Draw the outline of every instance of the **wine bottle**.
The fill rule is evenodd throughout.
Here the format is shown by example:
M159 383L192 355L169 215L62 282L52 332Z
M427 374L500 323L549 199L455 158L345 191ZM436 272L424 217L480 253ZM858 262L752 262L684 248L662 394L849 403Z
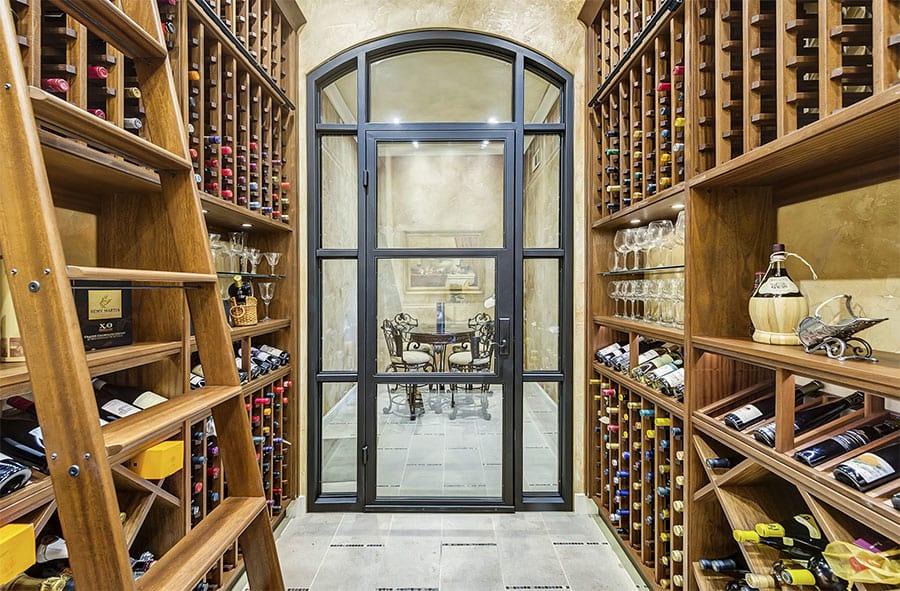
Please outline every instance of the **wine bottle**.
M639 381L643 381L643 377L647 374L661 367L681 361L681 355L676 352L671 352L667 351L658 355L639 365L635 368L631 370L631 376Z
M803 560L807 560L813 556L819 554L820 550L817 546L807 543L802 540L788 537L776 538L767 538L759 536L754 530L733 530L733 536L736 541L744 543L749 543L765 545L776 549L791 557Z
M0 451L41 470L46 473L47 467L42 431L35 417L22 414L0 419Z
M269 345L262 344L259 347L260 350L270 355L280 358L282 361L282 366L290 361L290 353L288 352Z
M788 520L780 522L764 523L757 523L754 528L755 532L762 537L790 537L796 539L801 539L824 549L826 542L818 525L812 515L806 514L798 514Z
M726 425L736 430L742 430L761 421L774 417L776 404L775 396L773 395L742 407L726 414L723 420ZM800 404L804 397L816 394L824 387L823 383L816 379L804 385L795 387L795 404Z
M710 570L721 573L724 572L747 572L747 566L745 561L741 552L737 552L726 557L720 558L700 558L699 563L700 567L705 570Z
M156 405L166 402L168 399L151 391L133 387L110 384L98 378L93 378L92 383L94 390L104 398L126 403L135 407L139 410L144 410Z
M833 472L834 477L839 481L863 492L895 479L900 471L900 441L890 445L861 454L836 466Z
M755 329L752 337L754 341L771 344L794 345L801 344L795 330L798 319L806 318L808 311L806 301L797 285L790 277L784 264L788 255L784 244L777 243L772 246L770 262L765 275L751 297L749 303L750 316Z
M22 488L29 482L32 476L31 469L24 464L11 457L0 452L0 498Z
M865 397L863 392L858 391L844 398L796 412L794 419L794 435L801 434L838 417L846 410L859 408L863 406ZM770 447L775 447L775 424L772 423L753 431L753 438Z
M43 537L37 546L35 555L37 564L68 559L68 552L66 543L64 539L57 536L50 535Z
M821 591L846 591L848 585L846 581L837 577L824 557L819 555L811 558L804 569L792 568L786 568L780 572L780 578L785 584L799 586L814 586Z
M772 574L746 573L744 579L747 585L752 589L764 590L765 589L781 589L782 583L779 578Z
M858 448L900 429L900 421L891 419L874 425L868 425L848 430L800 451L795 454L794 458L810 466L814 466L852 450Z
M45 578L36 578L23 573L15 577L0 587L4 591L43 591L49 589L56 591L75 591L75 585L74 580L70 574L66 573L51 577Z
M707 466L712 469L727 469L733 467L734 463L731 458L723 457L715 457L711 458L707 458L706 461Z

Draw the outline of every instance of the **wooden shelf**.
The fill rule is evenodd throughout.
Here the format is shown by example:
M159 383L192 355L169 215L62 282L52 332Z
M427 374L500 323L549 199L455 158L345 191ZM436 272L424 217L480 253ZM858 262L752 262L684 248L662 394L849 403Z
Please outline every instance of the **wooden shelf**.
M47 504L53 500L54 495L51 478L38 473L29 484L17 491L0 498L0 524L6 524L12 522L29 513Z
M797 486L798 489L829 499L845 513L895 542L900 544L900 531L897 527L897 511L885 504L873 502L873 497L836 482L831 475L796 461L786 454L781 454L730 428L699 411L695 411L692 416L694 427L704 433L722 442L742 455L757 462L770 471Z
M635 392L654 403L664 408L669 412L680 418L684 418L684 407L682 403L673 398L667 396L625 375L615 371L595 361L592 365L595 372L600 374L611 380L620 384L626 388Z
M684 344L684 331L680 328L666 326L654 323L611 316L594 316L594 323L600 325L609 327L624 332L632 332L651 337L672 343Z
M290 327L291 323L291 319L270 319L272 320L260 321L257 325L245 327L231 327L232 340L238 340L248 337L257 337Z
M715 167L689 180L692 189L733 186L777 185L784 182L810 179L820 174L851 169L857 164L884 159L887 155L886 146L896 146L900 113L900 88L894 88L864 100ZM895 169L897 157L893 154Z
M242 385L242 394L249 394L262 389L281 379L285 378L292 373L292 369L290 365L286 365L279 368Z
M600 218L592 224L592 228L607 231L614 231L622 228L633 227L640 225L646 225L655 220L673 218L681 208L675 209L672 205L683 205L685 201L684 183L680 183L654 195L637 202L612 214ZM633 220L640 220L634 223Z
M92 377L123 370L149 364L168 358L179 353L182 345L180 341L170 342L145 342L119 347L85 352ZM25 363L8 363L0 365L0 399L29 392L31 388L29 372Z
M246 207L229 202L204 192L200 192L201 203L208 226L237 231L245 231L249 230L283 232L289 233L294 230L290 225L250 210Z
M113 282L162 283L169 283L181 285L186 285L204 283L213 283L217 281L217 276L212 274L132 269L109 268L68 265L66 269L70 280L87 280Z
M784 369L838 385L900 399L900 354L876 352L879 362L849 361L843 362L827 358L824 354L807 354L798 346L782 346L757 343L747 338L724 338L692 336L693 344L698 348L769 368Z
M241 393L241 388L236 386L206 386L129 416L114 421L106 425L101 430L111 462L123 461L142 448L163 440L178 432L182 428L185 421L208 415L212 408Z

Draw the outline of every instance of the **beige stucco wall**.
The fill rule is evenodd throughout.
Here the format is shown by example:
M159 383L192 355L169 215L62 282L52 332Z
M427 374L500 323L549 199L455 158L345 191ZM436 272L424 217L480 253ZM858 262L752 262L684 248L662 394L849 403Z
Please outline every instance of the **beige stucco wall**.
M299 36L301 89L305 89L305 75L323 62L352 46L398 32L434 28L453 28L498 35L542 53L572 73L575 81L574 162L575 211L574 230L574 269L575 350L574 369L574 458L573 475L575 492L583 492L583 416L585 354L580 336L584 333L585 310L584 299L584 236L585 232L583 182L584 164L580 138L584 137L583 110L577 107L586 101L584 85L584 27L576 18L583 0L298 0L307 21ZM301 174L299 185L300 219L306 219L306 193L305 174ZM306 163L306 129L301 125L299 130L300 162ZM306 361L306 333L300 328L301 358ZM305 266L301 265L301 297L306 298ZM305 95L298 97L297 105L300 115L306 112ZM306 241L300 240L300 261L306 261ZM306 302L301 300L302 317L301 326L305 326ZM300 438L304 448L298 456L305 461L305 431ZM306 376L306 367L301 367L300 376ZM305 472L300 480L305 490Z

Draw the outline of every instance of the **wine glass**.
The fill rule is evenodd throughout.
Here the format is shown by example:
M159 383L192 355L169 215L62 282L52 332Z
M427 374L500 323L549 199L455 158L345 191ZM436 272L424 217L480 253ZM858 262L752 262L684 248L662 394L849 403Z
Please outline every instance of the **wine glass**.
M655 248L660 251L667 248L671 237L674 232L674 224L669 220L659 220L649 223L648 230L651 236L651 248ZM659 257L655 266L666 266L667 263L664 257Z
M647 291L648 303L645 309L645 320L652 322L658 322L659 302L661 285L661 280L647 280Z
M674 228L675 232L675 242L680 245L683 245L685 240L685 222L686 224L685 215L685 211L683 210L678 213L675 224Z
M624 229L625 251L625 265L627 270L638 270L639 268L637 260L637 252L638 248L636 245L636 228L630 228L625 230ZM630 268L627 267L627 252L635 252L635 259L634 266Z
M617 317L619 316L618 309L618 291L619 285L622 281L610 281L608 284L608 296L614 300L614 307L615 309L614 316Z
M220 272L219 263L219 252L225 250L225 245L221 242L221 234L209 233L209 243L215 270Z
M635 229L635 244L637 248L636 261L637 263L638 257L637 253L646 251L650 248L651 242L651 238L649 228L645 226L646 227L640 227ZM644 257L644 261L641 265L636 267L636 269L646 268L648 255L645 252Z
M627 254L629 250L626 240L627 229L621 229L616 232L614 238L614 246L616 253L616 265L614 270L617 271L627 270ZM619 254L623 255L625 259L623 264L618 264L618 256Z
M281 253L277 252L265 252L264 255L270 267L271 273L273 275L275 275L275 268L279 261L280 261Z
M275 284L271 282L258 283L260 293L260 297L265 305L265 317L261 320L270 320L269 313L269 305L274 296L274 290Z
M675 291L676 287L673 279L662 280L661 291L662 304L661 317L661 323L665 325L674 325L674 313Z
M250 271L248 271L252 274L257 274L257 267L262 260L263 256L259 249L253 248L249 248L245 250L246 256L251 266Z
M672 280L673 286L675 304L674 317L674 324L679 327L684 327L684 278L677 278Z

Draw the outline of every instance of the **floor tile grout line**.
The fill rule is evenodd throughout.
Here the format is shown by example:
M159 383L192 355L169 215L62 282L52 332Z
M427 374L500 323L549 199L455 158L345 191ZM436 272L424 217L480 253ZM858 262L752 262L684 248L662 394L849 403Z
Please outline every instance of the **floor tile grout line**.
M311 590L313 589L316 580L324 564L328 554L332 549L332 545L336 538L337 533L340 529L340 527L349 514L347 513L342 513L341 518L334 530L333 534L332 534L325 552L323 554L315 573L310 581L309 588Z

